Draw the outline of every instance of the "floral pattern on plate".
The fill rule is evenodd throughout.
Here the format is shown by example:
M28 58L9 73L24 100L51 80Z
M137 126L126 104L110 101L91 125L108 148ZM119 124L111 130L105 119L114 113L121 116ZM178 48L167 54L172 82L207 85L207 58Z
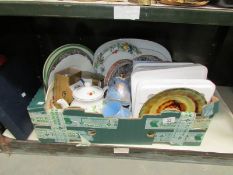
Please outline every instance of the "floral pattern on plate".
M130 78L133 68L133 62L132 60L124 59L122 60L120 60L114 63L109 70L106 76L105 77L104 82L105 86L109 85L109 82L115 77L123 77L129 81L130 84Z
M151 55L140 55L140 56L133 59L133 61L142 62L165 62L163 60L155 56Z
M94 61L94 67L97 71L98 73L103 74L108 71L108 69L112 66L110 65L103 65L107 62L106 61L110 56L119 54L119 52L122 52L129 53L129 55L133 55L132 57L140 54L141 52L138 48L131 44L127 42L119 42L107 48L102 52L98 54L98 55Z

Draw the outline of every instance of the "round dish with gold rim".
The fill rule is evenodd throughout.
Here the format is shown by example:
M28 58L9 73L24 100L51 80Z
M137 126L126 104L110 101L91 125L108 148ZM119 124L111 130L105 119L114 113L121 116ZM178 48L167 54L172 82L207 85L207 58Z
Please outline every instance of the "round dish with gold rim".
M145 115L150 115L159 114L163 111L167 110L172 111L186 112L190 112L201 113L202 111L203 106L207 103L203 95L200 93L194 90L187 88L176 88L172 89L169 89L161 92L157 94L152 97L147 101L146 102L141 109L139 116L141 118Z

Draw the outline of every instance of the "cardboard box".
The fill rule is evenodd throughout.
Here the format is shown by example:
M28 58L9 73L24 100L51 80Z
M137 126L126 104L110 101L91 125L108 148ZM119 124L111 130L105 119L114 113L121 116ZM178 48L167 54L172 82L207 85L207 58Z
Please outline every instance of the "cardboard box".
M128 119L106 118L99 114L92 114L73 109L62 110L60 109L48 109L44 108L44 103L40 100L44 99L44 94L42 89L40 89L28 107L28 111L37 134L39 141L48 143L61 142L68 143L70 142L84 140L91 143L120 144L141 144L164 143L175 145L200 145L211 121L211 119L219 109L219 103L218 99L214 97L211 103L203 107L203 111L201 115L197 115L191 112L179 112L165 111L159 115L153 116L146 115L141 119Z
M63 99L67 101L70 104L73 100L72 91L70 88L71 85L77 82L81 79L81 71L78 70L73 68L69 68L64 70L63 70L55 74L54 89L54 100L55 102L59 99ZM61 108L60 107L59 105L55 103L57 107Z

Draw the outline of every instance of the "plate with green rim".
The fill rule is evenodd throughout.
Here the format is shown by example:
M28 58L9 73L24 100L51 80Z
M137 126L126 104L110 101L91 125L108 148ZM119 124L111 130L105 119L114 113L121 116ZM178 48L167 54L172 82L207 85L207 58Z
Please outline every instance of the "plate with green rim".
M67 46L68 45L65 45L61 46L57 48L52 52L50 54L47 58L44 64L43 69L43 80L45 78L46 74L49 64L50 60L54 58L54 55L58 54L59 51L66 48Z
M47 73L48 68L50 67L51 63L56 56L57 55L64 50L65 50L71 47L72 48L78 48L86 52L87 54L91 59L92 62L93 60L93 52L88 48L87 47L80 44L67 44L62 46L61 46L53 51L48 57L44 65L43 70L43 77L44 81L46 76L47 77L46 73Z
M75 54L76 53L80 52L80 54L86 57L87 57L92 64L92 60L86 52L86 50L79 48L81 47L71 46L71 47L67 47L57 51L54 55L53 54L50 61L49 59L49 61L45 70L46 70L45 74L45 78L48 78L49 74L50 71L52 67L57 66L55 65L59 63L59 61L60 61L68 55L63 52L65 51L70 53L72 50Z
M51 63L52 67L49 68L47 74L48 75L45 80L45 86L48 87L50 83L54 80L55 73L70 67L75 68L82 71L95 72L95 71L89 59L85 56L80 54L80 51L81 50L72 48L73 49L69 49L65 50L58 55L57 56L58 60L52 64ZM82 64L79 63L81 62Z
M85 62L85 59L88 66L83 68L85 69L82 70L90 71L92 72L93 71L90 65L92 64L93 57L93 53L89 49L84 46L77 44L68 44L60 47L50 54L44 66L43 73L43 79L45 87L48 87L48 82L50 74L56 67L59 63L60 62L65 59L66 61L66 66L65 66L62 68L67 68L67 66L71 66L71 65L73 63L71 62L75 60L79 57ZM75 64L80 68L80 64L76 64L78 63L75 61L74 65L72 65L73 66L75 67ZM63 65L59 65L59 69L58 71L63 67L61 66ZM77 58L73 58L75 54ZM67 57L69 61L67 63ZM90 70L87 68L88 67L90 68ZM69 57L72 56L72 58Z
M74 49L79 50L84 53L91 63L92 63L93 59L93 54L91 50L84 46L79 44L66 44L54 50L48 57L44 65L43 70L43 80L45 85L47 81L49 76L49 73L48 73L52 66L53 67L54 67L53 64L56 63L57 59L60 58L59 55L61 56L60 52L61 53L64 54L64 51L71 49Z

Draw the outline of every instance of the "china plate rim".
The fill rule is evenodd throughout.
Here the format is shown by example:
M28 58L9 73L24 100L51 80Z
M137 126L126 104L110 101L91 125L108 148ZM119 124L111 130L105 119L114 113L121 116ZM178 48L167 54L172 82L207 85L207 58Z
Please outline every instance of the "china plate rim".
M68 50L71 49L79 49L86 53L87 57L87 58L91 63L92 64L94 57L93 58L93 53L90 49L83 45L79 44L67 44L63 45L53 51L47 58L45 64L44 62L43 71L43 83L46 84L48 83L46 83L49 77L48 73L49 71L52 72L50 70L52 66L52 64L56 61L56 57L63 52Z

